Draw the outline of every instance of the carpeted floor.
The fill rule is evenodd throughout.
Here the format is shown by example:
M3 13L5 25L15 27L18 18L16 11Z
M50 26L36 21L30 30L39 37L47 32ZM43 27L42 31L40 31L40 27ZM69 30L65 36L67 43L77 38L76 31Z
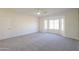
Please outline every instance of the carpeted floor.
M0 51L78 51L79 49L79 41L77 40L76 40L65 38L61 36L55 34L45 33L33 33L35 34L31 34L17 37L13 38L6 39L4 40L0 40Z

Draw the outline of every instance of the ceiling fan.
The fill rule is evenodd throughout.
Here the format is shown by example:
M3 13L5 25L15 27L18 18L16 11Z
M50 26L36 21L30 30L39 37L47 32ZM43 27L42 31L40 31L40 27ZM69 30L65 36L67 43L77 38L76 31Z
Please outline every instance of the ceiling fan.
M43 15L47 14L47 13L46 9L42 8L35 8L34 11L36 15Z

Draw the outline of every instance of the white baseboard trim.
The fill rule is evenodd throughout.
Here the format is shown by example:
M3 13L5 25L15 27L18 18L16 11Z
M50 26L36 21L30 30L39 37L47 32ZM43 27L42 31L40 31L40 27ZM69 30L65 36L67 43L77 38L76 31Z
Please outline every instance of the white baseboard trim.
M28 35L36 33L39 33L37 32L33 32L31 33L26 34L16 35L11 37L3 38L5 39L0 39L1 40L3 40L13 38L21 36Z

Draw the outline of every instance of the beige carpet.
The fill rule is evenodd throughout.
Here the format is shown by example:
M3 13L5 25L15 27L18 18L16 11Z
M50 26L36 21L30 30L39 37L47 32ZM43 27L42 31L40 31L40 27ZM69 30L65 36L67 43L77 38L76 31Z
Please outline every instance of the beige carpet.
M6 39L4 40L0 40L0 51L75 51L79 50L79 41L77 40L76 40L65 38L61 36L55 34L45 33L34 33L32 34L26 35L13 38Z

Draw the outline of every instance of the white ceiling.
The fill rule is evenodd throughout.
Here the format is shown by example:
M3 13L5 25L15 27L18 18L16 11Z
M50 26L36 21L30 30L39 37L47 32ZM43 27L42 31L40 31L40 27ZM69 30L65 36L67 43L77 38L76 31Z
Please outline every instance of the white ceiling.
M72 9L70 8L39 8L46 12L46 13L38 15L40 16L36 15L36 14L35 10L38 8L11 8L6 10L13 10L17 12L19 14L23 14L32 15L38 17L40 17L49 15L54 14L61 12L62 12Z
M45 16L57 13L66 11L72 9L70 8L40 8L44 10L43 11L47 12L43 14L38 15L40 16L37 15L36 16L35 8L15 8L14 11L15 9L17 13L19 13L24 14L24 13L29 15L33 15L38 17L41 16L41 17L44 16Z

